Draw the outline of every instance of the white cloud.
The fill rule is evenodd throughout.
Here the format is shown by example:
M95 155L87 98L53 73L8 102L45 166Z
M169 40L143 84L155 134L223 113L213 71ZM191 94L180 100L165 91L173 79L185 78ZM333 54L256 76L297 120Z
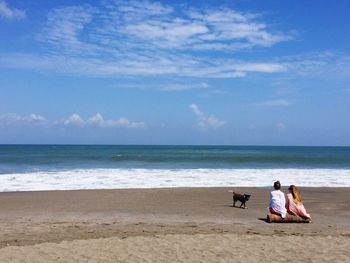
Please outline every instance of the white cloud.
M196 104L192 104L188 106L196 116L197 118L197 125L199 129L204 130L209 129L207 128L212 128L216 129L221 127L226 124L226 121L222 120L219 119L213 116L211 116L207 117L203 112L201 112Z
M179 55L177 56L168 55L160 59L152 56L141 60L140 57L111 62L107 62L97 58L79 58L72 56L64 57L55 55L47 56L37 56L21 54L8 54L0 56L0 67L12 68L33 69L44 71L53 71L65 74L74 75L103 76L144 76L167 75L174 75L178 77L211 78L237 78L244 77L249 72L273 73L286 71L285 67L281 63L277 68L276 63L258 63L264 65L266 69L251 69L252 63L245 63L241 61L229 60L224 61L212 59L195 60L197 59ZM237 70L245 67L247 65L244 71Z
M85 120L79 115L75 113L63 121L64 126L65 125L74 126L93 126L106 128L107 127L116 127L137 128L146 128L147 126L145 122L135 122L131 121L126 118L121 118L114 120L105 120L101 114L97 113L93 116Z
M3 124L8 124L20 122L25 120L25 118L18 115L19 114L12 113L9 113L5 114L1 114L0 117L0 123Z
M142 84L118 84L113 86L117 88L130 89L134 89L151 90L172 91L181 91L195 89L206 89L210 87L207 83L203 82L199 83L173 83L153 84L146 84L148 83Z
M162 3L157 2L153 2L145 0L141 1L136 1L133 0L129 1L106 1L105 3L105 7L112 10L116 8L122 13L131 14L134 16L125 18L133 20L136 19L140 19L146 16L155 16L166 15L174 11L172 7L163 5Z
M53 71L65 74L92 76L144 76L171 75L179 77L212 78L238 78L254 72L267 73L283 72L287 69L283 63L265 61L253 62L236 60L232 58L232 52L237 52L244 49L264 48L292 38L290 33L277 32L272 29L256 15L226 8L206 9L163 4L158 2L142 1L116 1L106 0L96 7L87 4L79 6L65 6L54 9L48 15L47 22L39 38L45 49L40 54L12 54L0 55L0 67L32 69L43 71ZM213 58L212 51L218 52L220 58Z
M98 113L87 119L82 118L79 114L75 113L71 115L67 118L62 120L57 120L51 121L40 115L32 113L28 116L22 116L15 113L7 113L5 114L0 114L0 125L11 125L16 124L20 125L25 124L27 125L32 124L44 124L49 126L56 125L72 126L85 127L100 127L104 128L113 127L121 127L138 129L143 128L147 128L147 124L143 121L139 122L131 121L126 118L113 119L109 120L104 119L102 115Z
M27 124L31 123L36 124L42 124L47 122L46 118L40 115L36 114L33 113L28 116L22 116L15 113L7 113L5 114L0 114L0 124L6 125L17 124Z
M193 89L204 89L209 88L209 85L206 83L198 83L188 84L176 83L178 84L161 85L163 86L159 89L166 91L179 91Z
M150 2L143 2L143 6L140 10L136 19L129 19L135 15L134 8L129 11L130 7L136 6L132 0L129 4L129 9L123 9L121 13L116 14L123 23L118 26L117 31L132 39L136 39L141 40L153 47L164 48L168 49L172 48L192 50L235 50L249 48L257 46L264 47L271 46L282 41L290 40L292 36L288 33L284 34L276 32L269 32L267 24L258 20L258 16L252 14L240 12L236 10L227 8L209 9L203 9L185 8L177 9L167 6L162 6L168 11L160 14L156 17L147 13L147 6L151 4Z
M292 56L283 57L280 59L289 72L294 73L300 76L307 77L316 78L316 77L320 79L324 78L339 79L344 79L349 80L350 76L350 55L346 53L343 53L331 51L324 51L320 52L314 52L308 53Z
M238 64L233 66L233 69L239 72L256 72L267 73L282 72L287 70L287 69L284 65L276 63L246 63L242 64Z
M8 7L6 2L4 1L0 1L0 17L5 17L3 18L11 20L14 19L22 19L26 17L25 12L21 10L13 8Z
M88 123L94 124L99 126L103 126L105 125L105 121L103 117L100 113L96 113L96 114L88 119Z
M198 118L202 119L204 118L204 114L201 112L196 104L192 104L189 106L190 108L195 114Z
M250 105L254 106L290 106L292 103L289 101L285 99L277 99L275 100L270 100L254 103Z
M78 114L74 113L65 120L63 121L64 125L70 125L81 126L85 124L85 122Z
M29 121L32 122L39 123L46 122L46 118L43 117L43 116L32 113L29 117Z
M51 44L55 48L64 50L67 52L69 49L69 53L79 55L85 52L93 52L94 46L90 44L83 41L79 40L79 35L82 30L92 21L93 15L96 10L89 6L70 6L68 7L62 7L55 9L47 15L47 23L39 40Z
M289 34L285 34L274 32L274 33L266 31L268 26L264 23L257 20L257 16L253 14L240 12L232 9L224 8L225 9L209 10L198 10L190 12L190 16L192 19L196 19L206 24L211 30L206 34L200 37L204 40L207 40L205 47L205 49L211 49L213 45L215 49L221 48L227 48L235 50L245 48L250 48L256 46L269 46L282 41L290 40L293 37ZM225 44L227 40L231 40L229 44ZM199 46L199 48L203 48L203 46Z
M145 122L134 122L127 120L129 119L123 118L121 118L115 121L114 122L116 126L126 127L131 128L146 128L147 126Z

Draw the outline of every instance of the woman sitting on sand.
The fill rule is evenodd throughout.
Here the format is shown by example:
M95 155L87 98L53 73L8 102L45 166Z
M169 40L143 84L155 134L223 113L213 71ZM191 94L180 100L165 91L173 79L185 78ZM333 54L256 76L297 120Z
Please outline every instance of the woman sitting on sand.
M288 213L292 215L296 215L301 217L305 219L311 219L310 214L307 213L305 207L303 206L300 192L298 191L295 185L290 185L289 189L288 187L289 192L287 195L286 204L286 208Z
M274 188L275 190L270 193L270 198L269 209L270 213L278 215L282 217L283 218L285 218L287 213L285 206L286 205L286 201L284 193L281 190L280 192L281 185L279 181L275 181L277 182L274 182Z

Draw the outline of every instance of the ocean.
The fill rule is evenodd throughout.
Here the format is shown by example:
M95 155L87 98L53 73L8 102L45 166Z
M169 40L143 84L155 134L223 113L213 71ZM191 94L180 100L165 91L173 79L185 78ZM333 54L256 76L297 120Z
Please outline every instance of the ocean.
M321 187L319 186L338 187L350 186L350 147L278 147L256 146L124 146L102 145L0 145L0 191L64 190L69 189L105 189L179 187L249 186L258 187L264 187L271 186L274 180L280 180L283 185L294 184L298 186Z

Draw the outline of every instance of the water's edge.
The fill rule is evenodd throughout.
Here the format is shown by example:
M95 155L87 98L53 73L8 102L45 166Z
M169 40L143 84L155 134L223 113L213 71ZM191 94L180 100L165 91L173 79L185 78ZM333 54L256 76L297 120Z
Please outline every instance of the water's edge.
M228 187L232 186L251 187L260 187L271 186L274 180L280 180L283 185L287 185L294 184L299 186L312 187L350 187L350 169L176 169L172 170L166 169L77 169L66 171L8 174L0 176L0 192L17 191L60 190L97 189L119 189L142 188L194 187Z

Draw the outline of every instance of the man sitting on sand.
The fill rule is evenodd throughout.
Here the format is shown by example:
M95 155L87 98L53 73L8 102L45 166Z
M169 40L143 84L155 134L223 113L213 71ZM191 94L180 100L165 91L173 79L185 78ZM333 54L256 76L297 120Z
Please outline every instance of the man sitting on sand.
M281 185L279 181L275 181L277 182L274 182L274 188L275 190L270 193L270 200L269 207L270 213L278 215L285 219L287 212L287 211L285 207L286 201L284 193L281 190L280 192Z

